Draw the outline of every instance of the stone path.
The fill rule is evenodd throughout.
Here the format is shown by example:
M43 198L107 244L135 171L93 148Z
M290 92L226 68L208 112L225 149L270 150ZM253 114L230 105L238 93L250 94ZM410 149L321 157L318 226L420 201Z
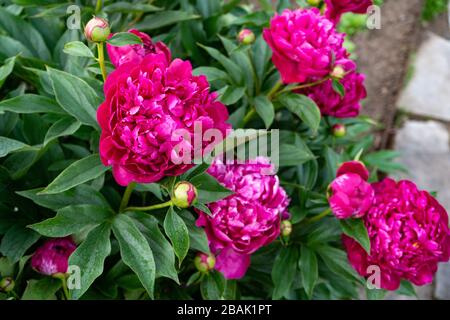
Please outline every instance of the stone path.
M402 154L398 161L405 165L409 172L405 174L398 175L397 178L407 178L413 180L423 189L437 192L437 198L446 209L450 213L450 65L450 41L433 34L429 34L418 51L414 64L413 76L400 96L397 105L408 114L408 119L398 131L394 143L394 148ZM419 299L450 299L450 263L445 263L440 266L434 285L418 289Z

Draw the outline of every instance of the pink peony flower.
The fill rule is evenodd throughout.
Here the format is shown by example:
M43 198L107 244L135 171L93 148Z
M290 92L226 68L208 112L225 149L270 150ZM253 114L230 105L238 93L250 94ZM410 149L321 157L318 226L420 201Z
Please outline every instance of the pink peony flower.
M131 29L127 31L135 35L142 39L142 44L138 44L121 46L114 46L107 43L107 49L111 62L116 68L123 64L130 62L137 64L141 62L146 55L156 53L163 53L166 57L167 61L171 61L171 52L164 43L160 42L153 43L151 37L146 34L135 29ZM111 37L115 34L111 34L110 37Z
M349 173L354 173L359 175L363 180L367 181L369 177L369 172L364 164L360 161L353 160L355 161L348 161L342 164L338 169L336 175L338 177L344 174Z
M114 177L119 184L124 186L133 181L141 183L149 183L157 181L163 177L180 175L192 167L192 161L184 161L185 153L190 153L187 160L192 160L194 156L193 139L195 125L199 126L203 132L209 129L217 129L224 137L229 126L226 122L228 115L226 107L216 100L216 94L209 93L209 85L205 76L193 76L190 62L176 59L169 63L164 53L146 55L140 63L131 62L123 64L109 75L104 86L105 100L98 109L97 118L102 130L100 141L100 155L103 163L108 166L112 166ZM202 151L211 143L197 136L201 142L195 152ZM183 136L178 133L183 130ZM180 146L183 156L179 151Z
M448 226L448 216L445 210L428 192L419 190L413 182L404 180L399 182L387 178L380 182L372 184L375 191L375 197L373 205L363 219L368 231L371 242L371 251L369 256L357 242L347 236L343 236L343 240L351 265L364 277L370 276L367 269L371 265L380 267L381 287L388 290L396 290L399 286L402 279L410 281L416 285L423 285L431 283L439 262L445 262L449 260L450 254L450 232Z
M276 14L270 21L270 28L264 29L263 36L265 40L271 48L273 52L272 61L279 71L284 83L300 83L323 77L329 74L333 68L333 56L339 59L347 56L343 43L344 34L338 33L333 23L320 14L320 11L316 8L310 9L286 10L280 15Z
M76 245L71 238L65 237L67 238L61 238L48 240L40 247L36 251L33 255L31 261L32 268L38 272L45 275L54 275L60 273L66 273L68 268L68 260L70 256L76 248Z
M227 279L237 279L244 276L250 263L250 255L263 246L267 245L279 236L280 230L280 221L283 215L288 215L287 210L289 199L285 191L279 184L279 178L275 175L264 175L274 168L266 158L259 157L244 164L225 164L217 158L207 172L213 176L224 186L236 192L224 199L208 204L212 217L198 211L199 215L197 225L205 228L211 250L216 256L216 269L223 273Z
M374 192L372 186L367 182L368 176L368 172L365 166L360 161L351 161L343 164L337 171L337 177L330 185L331 196L329 198L330 207L333 213L338 219L357 218L364 216L371 206L374 198Z
M373 4L373 0L325 0L326 5L326 9L325 14L328 19L337 23L339 21L342 14L348 12L358 13L362 14L367 13L368 8Z
M321 111L322 115L327 115L339 118L349 118L358 116L361 106L360 102L367 96L366 90L364 84L365 76L355 72L356 65L353 61L346 59L342 59L336 63L341 63L346 71L348 72L340 81L346 90L343 98L339 93L335 91L332 84L332 80L328 80L318 85L301 90L298 92L305 94L315 101Z

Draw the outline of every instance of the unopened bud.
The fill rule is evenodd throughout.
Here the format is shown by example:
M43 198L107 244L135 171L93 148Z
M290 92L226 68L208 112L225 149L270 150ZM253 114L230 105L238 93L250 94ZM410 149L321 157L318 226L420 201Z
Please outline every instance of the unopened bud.
M284 237L285 237L289 236L292 232L292 224L289 220L285 220L281 222L281 226L280 227L281 231L281 235Z
M341 79L345 76L345 71L343 67L339 65L337 67L336 65L330 75L332 78L340 80Z
M311 6L318 7L321 2L321 0L307 0L307 3Z
M109 35L110 35L110 28L107 20L104 19L99 17L93 17L87 24L84 30L85 35L88 40L94 42L103 42L107 40Z
M10 277L4 277L0 282L0 291L3 292L10 292L14 289L15 285L15 284L14 280Z
M337 124L333 125L331 130L334 137L339 138L341 138L345 136L346 134L346 128L344 124Z
M173 193L171 199L172 203L176 206L180 208L187 208L195 204L198 195L197 190L194 185L186 181L183 181L176 184L173 190Z
M253 43L255 40L255 35L251 30L247 29L242 29L239 33L237 37L239 43L241 43L245 45L249 45Z
M202 253L198 253L194 259L194 264L198 271L205 273L213 269L215 265L216 261L216 260L215 256L211 254L209 255Z

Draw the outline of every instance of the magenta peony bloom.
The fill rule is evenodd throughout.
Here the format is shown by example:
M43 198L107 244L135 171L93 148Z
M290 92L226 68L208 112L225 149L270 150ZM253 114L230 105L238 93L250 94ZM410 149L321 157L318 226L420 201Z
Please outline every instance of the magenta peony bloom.
M267 175L273 168L268 159L260 157L243 164L225 164L219 160L215 160L208 172L218 180L221 184L235 192L227 198L208 204L212 217L198 211L199 215L196 225L204 227L208 238L211 250L216 256L216 269L223 273L227 279L237 279L244 276L250 263L250 255L263 246L268 244L278 237L280 230L280 221L283 215L288 215L287 210L289 199L285 191L279 184L279 178L275 175Z
M330 190L331 194L329 198L330 207L333 213L338 219L357 218L364 216L371 206L374 198L374 192L372 187L367 181L369 173L363 163L358 161L352 161L343 163L337 171L337 177L330 185Z
M98 107L97 118L102 130L100 141L100 154L103 164L112 167L114 177L119 184L124 186L133 181L141 183L149 183L157 181L166 176L177 176L191 168L194 156L198 151L202 152L211 142L203 141L202 137L196 137L200 142L194 151L194 127L201 127L202 132L215 128L224 137L230 125L227 124L228 114L226 107L216 100L216 94L209 93L209 85L205 76L193 76L190 62L176 59L169 63L164 53L146 55L140 63L131 62L123 64L109 75L104 86L106 100ZM187 153L189 161L184 161Z
M140 63L146 55L150 54L159 53L163 53L166 57L169 62L171 59L171 53L168 47L164 43L160 42L153 43L151 37L145 33L139 31L135 29L131 29L127 31L135 35L142 39L142 44L138 44L121 46L114 46L107 43L107 49L111 62L116 68L123 64L130 62L135 63ZM110 37L111 37L115 34L111 34Z
M337 23L339 21L342 14L348 12L358 13L362 14L367 13L368 8L373 4L373 0L325 0L326 5L326 9L325 14L328 19Z
M360 102L367 96L366 90L364 84L365 76L356 72L356 65L353 61L346 59L340 59L337 63L343 66L347 73L340 81L346 90L343 98L339 93L335 91L332 85L332 80L328 80L318 85L304 89L298 92L305 94L315 101L321 111L322 115L327 115L339 118L349 118L358 116L361 108Z
M371 242L370 257L361 246L351 238L344 236L343 240L351 265L363 276L370 276L367 267L372 266L380 267L381 287L388 290L396 290L403 278L417 285L423 285L431 283L439 262L445 262L449 260L450 254L450 232L448 226L448 216L445 210L428 192L419 190L413 182L403 180L399 182L387 178L380 182L372 184L375 191L375 198L372 206L363 219L368 231Z
M40 247L36 251L33 255L31 261L32 268L38 272L45 275L54 275L60 273L66 273L68 268L68 260L70 256L76 249L76 245L71 238L67 237L65 238L61 238L48 240Z
M273 51L272 61L279 71L284 83L301 83L315 79L322 78L330 73L333 68L333 56L339 59L347 56L343 43L344 34L338 33L333 23L320 14L320 11L316 8L310 9L286 10L280 15L276 14L271 20L269 29L264 29L263 34L264 38Z
M349 173L354 173L359 175L363 180L367 181L369 177L369 172L364 164L360 161L353 160L355 161L348 161L342 164L338 169L336 175L338 177L344 174Z

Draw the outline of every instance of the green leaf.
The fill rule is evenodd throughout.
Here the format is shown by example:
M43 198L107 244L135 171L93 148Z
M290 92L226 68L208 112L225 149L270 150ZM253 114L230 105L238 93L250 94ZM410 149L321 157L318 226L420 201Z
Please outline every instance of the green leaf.
M46 145L53 140L59 137L72 135L80 128L81 122L71 117L63 117L53 124L49 129L44 139L44 145Z
M262 95L258 96L254 99L255 108L257 113L261 118L264 122L266 129L270 127L274 120L275 114L274 107L272 103L266 96Z
M366 296L368 300L383 300L387 293L387 291L383 289L370 289L366 287L365 289L366 293Z
M85 57L91 58L95 58L94 54L92 52L89 47L84 44L83 42L79 41L73 41L65 44L63 50L64 53L74 56Z
M315 132L318 130L320 124L321 116L320 110L317 105L313 100L308 97L304 95L293 93L286 93L279 96L277 100L291 112L296 115L308 126Z
M208 243L208 239L205 232L203 228L196 226L196 220L194 216L187 210L183 210L180 214L186 225L188 229L190 242L190 249L206 253L209 253L210 251Z
M399 289L395 291L396 294L401 295L409 296L413 297L417 297L417 295L416 291L414 287L410 282L406 280L402 280L400 284L400 285Z
M140 30L152 30L183 21L201 18L197 15L191 14L185 11L164 10L163 12L159 12L154 14L148 15L140 22L135 25L134 28Z
M178 274L175 268L175 253L170 243L162 233L159 227L158 220L153 216L140 212L131 212L130 216L135 219L140 230L146 238L149 244L154 256L156 268L156 277L166 277L172 279L179 284Z
M224 55L218 50L214 48L205 46L200 44L197 44L201 47L208 52L209 55L216 60L223 66L230 76L234 84L238 85L243 84L243 75L241 70L237 65L237 64L228 58Z
M57 176L40 194L56 194L70 189L76 186L94 179L101 175L108 170L108 167L105 167L101 162L98 154L94 154L87 157L77 161L73 163Z
M85 228L95 226L101 224L114 215L114 213L111 209L94 205L74 205L63 208L58 211L56 216L38 223L27 226L40 234L49 237L64 237L79 232Z
M206 76L209 82L215 81L218 80L223 80L227 82L229 82L229 77L226 72L217 68L213 67L199 67L195 69L194 68L193 73L195 76L204 75Z
M310 160L314 159L314 154L305 146L286 144L281 144L279 147L279 166L297 166L302 164Z
M81 273L80 289L72 289L71 291L72 299L77 300L87 291L96 278L97 278L103 273L104 267L104 261L111 251L110 235L111 225L109 222L105 222L89 232L85 240L78 247L69 258L69 266L79 266Z
M220 272L214 271L212 273L208 273L202 280L200 287L201 292L203 299L208 300L221 300L225 284L225 280Z
M62 284L60 280L54 278L48 277L38 280L29 280L26 287L21 299L24 300L56 300L56 295L55 297L56 292L60 289Z
M294 280L296 273L298 262L298 247L289 246L281 249L275 259L272 271L272 280L274 285L274 289L272 295L272 299L279 299L287 294Z
M333 81L332 79L332 86L333 90L341 96L342 99L345 95L345 88L339 81L334 79Z
M8 230L1 240L0 249L0 253L5 256L8 257L11 262L16 263L25 253L40 237L40 235L34 231L30 229L28 229L24 226L16 224Z
M210 210L205 204L201 203L197 203L193 206L197 209L205 213L210 216L212 215L211 211Z
M44 188L30 189L31 190L17 191L16 193L31 200L40 206L54 210L60 209L70 205L83 204L90 204L105 207L109 206L103 195L88 185L81 185L61 193L48 195L43 194L39 194Z
M126 32L119 32L117 33L116 33L109 39L106 42L113 46L122 46L136 44L142 44L142 42L141 38L136 35L132 33Z
M65 72L54 69L48 67L47 69L51 80L56 99L63 109L76 118L82 123L98 129L98 124L96 118L96 110L100 101L94 89L87 84L84 80Z
M115 217L113 224L113 232L119 243L121 255L124 263L129 266L138 277L151 298L153 298L154 285L155 281L155 263L152 251L146 239L136 226L131 218L122 214L120 214Z
M162 10L162 9L149 4L141 3L132 3L120 1L121 2L115 2L104 7L103 10L107 13L118 13L116 12L125 13L134 13L149 12L158 11Z
M302 245L301 250L299 265L301 273L302 281L303 286L308 297L311 298L316 284L318 279L318 264L316 255L313 250L312 250L306 246Z
M26 147L27 147L27 145L19 141L4 137L0 137L0 158L4 157L10 153L20 150Z
M34 56L46 61L51 61L51 56L49 51L41 35L32 25L25 21L21 18L10 13L2 7L0 7L0 28L6 31L7 34L12 38L18 41L30 51Z
M343 219L345 220L340 220L340 224L344 233L355 240L363 247L366 252L370 255L370 251L371 245L367 230L362 219Z
M190 181L197 189L198 193L198 202L205 204L215 202L228 196L234 193L232 191L224 187L212 176L205 172L192 178Z
M223 104L227 105L231 105L235 103L241 99L244 96L246 89L245 87L239 87L229 86L225 91L219 98L219 99Z
M16 57L12 57L12 58L6 60L4 65L0 67L0 89L1 89L6 79L11 73L13 70L15 62Z
M403 172L408 172L403 165L393 160L401 155L398 151L382 150L382 151L374 152L364 156L363 161L365 163L369 166L374 167L384 172L388 173Z
M271 49L269 47L266 42L261 35L256 40L253 46L253 60L255 71L257 75L260 86L262 85L264 78L272 53Z
M339 249L330 246L322 245L315 247L316 251L320 256L330 270L338 275L343 276L347 279L351 281L356 281L361 283L361 278L353 269L348 262L347 256L345 252Z
M67 114L53 99L43 96L31 94L25 94L6 100L0 101L0 113L4 113L6 111L16 113L28 114L29 113L46 113Z
M170 207L166 215L164 222L164 229L166 234L169 238L173 246L175 253L179 260L179 266L182 262L186 256L190 245L189 233L186 225L182 218L174 211L173 207Z

